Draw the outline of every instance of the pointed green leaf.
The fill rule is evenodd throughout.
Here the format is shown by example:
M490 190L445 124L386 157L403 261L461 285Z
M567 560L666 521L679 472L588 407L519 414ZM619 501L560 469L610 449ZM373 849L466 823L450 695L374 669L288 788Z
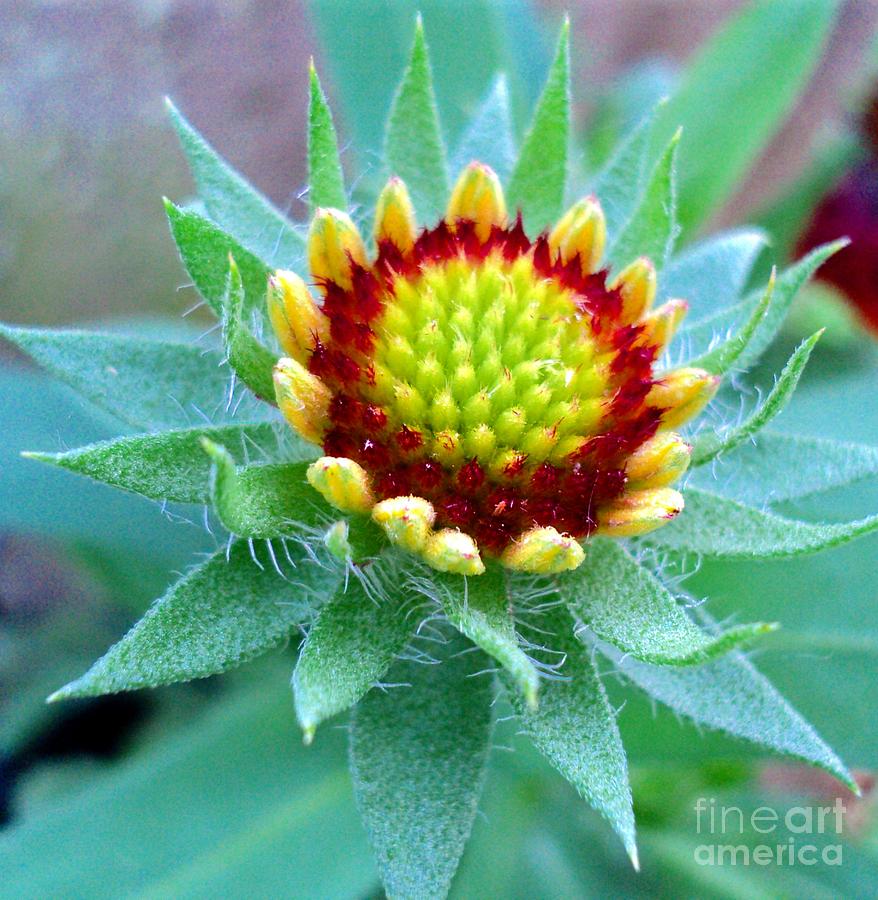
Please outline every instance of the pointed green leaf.
M243 320L245 295L240 271L234 258L230 257L226 291L223 307L223 338L229 364L241 381L260 399L275 404L275 397L273 378L273 370L278 358L255 338Z
M539 688L539 674L533 662L523 650L510 612L503 569L496 565L490 565L484 574L472 578L435 572L427 573L427 582L421 591L429 596L437 594L448 619L460 631L502 665L510 675L530 706L536 707Z
M688 361L687 365L701 368L714 375L724 375L730 370L745 351L768 312L775 287L775 275L773 271L762 298L753 311L750 317L738 331L703 354Z
M478 160L492 167L503 182L508 176L514 163L516 150L513 135L507 81L503 73L495 78L488 94L485 98L460 142L453 158L452 174L456 174L471 162Z
M233 534L241 537L266 539L293 534L323 521L328 524L326 505L305 479L308 463L278 463L237 467L231 454L223 447L204 437L200 443L212 462L211 496L214 507L224 527Z
M7 338L49 372L95 405L136 428L158 429L190 426L194 422L224 418L228 391L228 375L222 368L220 355L193 345L146 340L124 336L81 331L20 328L0 325L0 336ZM242 411L242 418L263 418L261 409L256 415Z
M538 710L528 710L517 690L508 690L509 697L526 730L541 753L614 828L636 867L637 863L634 816L625 754L615 717L588 651L574 636L574 621L562 607L553 607L536 617L533 624L541 630L535 637L556 653L546 656L546 664L559 666L558 679L543 680Z
M785 269L777 278L771 304L764 318L737 362L739 368L748 369L758 360L776 336L798 291L826 259L847 243L842 240L820 246L799 261ZM762 298L762 290L753 292L741 301L718 311L691 324L684 322L677 337L687 352L684 364L688 364L688 360L711 350L717 338L731 333L750 317Z
M330 207L347 210L347 201L336 133L331 113L312 62L310 73L309 125L308 136L309 202L312 213L318 207Z
M748 417L745 421L723 433L711 431L700 435L694 445L692 455L692 466L703 465L721 454L728 453L747 441L784 409L794 393L812 351L822 332L817 332L801 344L793 354L781 373L772 389L761 404Z
M783 754L790 755L823 768L850 786L854 783L845 766L813 729L741 653L735 652L723 658L698 666L683 669L653 666L628 658L611 657L620 671L648 694L677 713L707 727L720 730Z
M374 849L387 894L392 897L445 897L472 826L482 789L493 727L491 678L482 672L491 664L481 651L467 652L462 639L452 639L443 644L429 644L429 652L442 660L436 666L421 662L399 662L387 678L397 686L367 694L354 711L351 730L350 759L356 799Z
M686 509L673 522L647 535L645 539L650 543L664 548L722 558L781 558L815 552L845 543L878 530L878 515L848 523L816 524L789 519L689 486L685 491Z
M359 572L337 591L334 598L322 608L302 647L292 680L297 719L309 743L317 726L330 717L351 707L380 679L403 649L418 623L405 599L393 593L385 571L376 572L373 568Z
M420 221L431 221L441 215L447 199L449 189L445 149L441 133L433 88L427 47L420 17L416 25L414 41L408 66L393 101L388 121L385 142L385 156L392 173L404 180L410 192Z
M864 478L878 476L878 447L838 442L829 439L774 433L763 430L751 441L738 448L722 468L704 467L693 471L689 484L757 507L803 497L855 482Z
M645 184L650 150L650 135L655 115L654 110L638 125L618 148L603 169L596 177L590 189L600 202L606 219L608 240L611 244L630 217L645 188Z
M660 115L656 130L656 140L659 146L681 125L687 133L680 160L680 220L685 236L691 235L730 195L783 122L814 69L832 26L838 4L821 0L776 0L749 4L699 51L683 77L680 87Z
M728 232L717 235L695 245L670 261L658 284L660 299L683 298L689 303L690 308L682 328L683 332L695 323L729 306L739 299L753 265L767 242L767 235L759 230L749 229Z
M217 315L221 314L228 281L229 257L234 257L240 271L247 309L261 309L264 302L269 271L265 264L214 223L192 211L183 209L166 200L165 205L173 237L183 264L199 293Z
M619 542L606 539L594 539L589 542L587 563L559 580L559 590L572 613L591 629L596 636L643 661L666 665L689 665L702 663L723 654L742 643L773 630L776 626L764 623L740 625L712 635L699 628L682 609L675 598L655 575L631 556Z
M565 197L570 129L570 104L569 20L565 20L561 30L556 53L545 87L535 110L530 127L521 145L519 156L508 185L508 202L511 210L521 209L526 227L533 233L539 232L551 224L561 213Z
M198 193L213 220L252 253L273 267L293 268L301 261L304 251L304 241L291 222L241 176L228 165L178 111L168 98L166 104L194 177Z
M658 271L662 269L672 250L677 236L676 210L675 163L680 136L677 131L654 168L646 187L630 218L608 250L608 259L620 269L640 256L649 256Z
M25 453L26 457L49 463L152 499L189 503L208 503L211 462L200 443L203 436L225 447L239 465L248 462L251 456L278 455L282 442L292 434L290 430L269 422L245 425L207 426L120 438L60 453ZM315 456L311 448L293 437L291 445L282 452L285 457L305 459Z
M312 609L335 591L342 570L325 559L313 559L297 541L288 543L285 554L275 557L272 551L237 540L227 553L225 547L170 588L133 628L81 677L59 690L50 699L55 700L120 692L205 677L230 669L285 642L295 628L310 620ZM282 576L276 567L281 564L286 571Z

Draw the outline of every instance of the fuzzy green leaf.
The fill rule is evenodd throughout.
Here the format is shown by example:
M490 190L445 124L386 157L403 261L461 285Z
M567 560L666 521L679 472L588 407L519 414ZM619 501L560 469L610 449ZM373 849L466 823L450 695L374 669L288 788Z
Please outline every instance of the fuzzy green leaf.
M285 642L294 629L310 620L313 608L334 592L341 577L341 567L312 559L298 542L288 543L289 561L283 553L280 557L288 571L283 576L277 571L273 552L237 540L228 553L224 548L171 587L132 629L81 677L53 694L51 700L100 695L207 677L237 666Z
M98 407L137 428L158 429L190 426L194 420L223 418L228 387L228 376L222 369L219 355L192 345L138 339L124 336L81 331L20 328L0 325L0 336L7 338L49 372Z
M533 662L523 650L510 612L503 569L491 564L483 575L471 578L431 572L423 592L427 594L436 593L449 620L454 626L504 667L516 684L529 706L536 707L540 682L538 672Z
M591 192L599 199L606 219L608 240L611 244L630 217L645 188L651 129L655 116L652 111L631 133L618 148L591 185Z
M304 241L291 222L241 176L231 168L187 121L168 98L166 104L194 177L198 193L213 220L252 253L273 267L293 268L303 257Z
M120 438L60 453L26 453L27 457L58 466L94 479L153 499L189 503L207 503L210 495L209 487L211 464L200 443L204 437L228 449L236 463L245 464L253 454L258 456L268 450L277 451L288 430L267 422L247 425L207 426ZM284 450L284 457L305 459L315 456L309 447L293 438L292 447Z
M548 226L560 215L565 197L570 130L570 95L569 20L565 20L561 30L556 53L545 87L536 107L530 127L522 143L518 159L509 181L507 192L511 210L521 209L526 227L535 234Z
M699 243L670 261L658 284L660 299L673 297L685 299L691 306L682 330L694 323L729 306L739 299L753 265L767 241L766 233L753 229L725 232Z
M418 662L399 662L387 677L396 685L385 692L371 691L354 710L351 732L350 757L356 799L374 849L387 894L392 897L445 897L472 826L482 789L493 727L491 678L481 672L490 665L482 651L468 652L461 638L441 644L429 644L429 652L442 660L437 666Z
M433 88L427 47L420 17L416 25L414 40L408 66L395 96L388 121L385 139L385 156L392 173L404 180L411 194L420 221L431 221L442 214L449 191L445 148L441 133Z
M607 254L610 261L620 268L641 256L649 256L658 271L662 269L672 250L677 236L675 172L677 148L680 136L678 131L673 137L653 169L646 187L628 222L623 226L618 236L609 249Z
M350 579L321 610L302 647L292 680L297 719L309 744L317 726L330 717L351 707L380 679L403 649L419 620L408 616L412 609L384 584L386 572L375 573L373 568Z
M773 630L776 626L764 622L736 626L718 634L708 634L694 623L659 579L648 569L636 561L618 542L605 539L593 539L588 543L588 563L559 580L560 592L571 611L600 638L641 660L657 664L686 666L701 663L714 658L745 642Z
M756 506L796 499L855 482L864 478L878 476L878 447L838 442L834 440L761 431L753 441L737 448L727 465L717 468L701 468L694 471L689 483L696 487Z
M240 379L257 397L270 403L275 403L275 393L273 381L273 370L278 357L261 344L254 336L243 320L244 314L245 294L240 271L234 258L230 257L226 291L223 307L223 337L229 364Z
M560 661L559 679L545 680L541 687L539 708L535 710L527 709L517 690L508 690L510 699L526 730L539 750L588 802L606 818L619 835L632 861L637 865L634 819L625 753L614 714L588 652L574 636L574 621L562 607L553 607L541 614L537 620L540 642L563 656L547 656L546 663L557 665Z
M211 498L215 509L224 527L239 537L270 539L281 536L288 536L326 520L326 505L305 479L308 463L280 463L237 467L231 454L223 447L204 437L201 442L204 452L212 459Z
M751 413L745 421L724 433L710 432L702 434L695 442L692 454L692 466L703 465L721 454L728 453L749 440L770 421L783 410L791 398L796 388L813 349L822 332L817 332L801 344L793 354L781 373L772 389L761 404Z
M682 124L687 135L680 157L680 221L685 236L691 235L730 195L786 117L818 61L831 28L838 3L821 0L774 0L750 4L699 51L683 78L681 86L660 115L655 134L659 145Z
M664 548L722 558L780 558L812 553L845 543L878 530L878 515L849 523L817 524L789 519L712 494L702 489L689 487L685 490L686 508L676 520L646 536L647 542Z
M514 163L516 151L515 142L513 138L508 86L505 75L500 74L496 78L459 144L453 158L452 173L456 174L471 162L477 160L491 166L503 182L508 176Z
M773 271L761 300L754 309L750 317L738 331L703 354L688 361L688 365L701 368L715 375L724 375L732 368L745 351L767 314L770 307L775 286L775 274Z
M194 211L182 209L165 199L165 207L174 240L184 266L199 293L217 315L221 314L228 283L229 256L235 259L239 268L247 309L261 309L265 295L269 270L265 263L246 249L241 244L215 224Z
M309 188L309 202L312 213L318 207L331 207L346 211L347 201L336 133L331 113L312 62L310 69L310 86L308 144Z
M823 768L851 787L853 782L846 768L831 749L744 655L735 652L723 658L698 666L684 669L652 666L629 658L614 658L617 668L650 696L681 715L707 727L720 730L783 754L790 755Z

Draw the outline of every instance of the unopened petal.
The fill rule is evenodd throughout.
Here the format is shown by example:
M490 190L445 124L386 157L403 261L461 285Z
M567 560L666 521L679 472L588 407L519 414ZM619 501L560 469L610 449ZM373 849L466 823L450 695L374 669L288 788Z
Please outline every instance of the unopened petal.
M618 288L622 297L622 310L620 318L624 323L631 323L645 315L651 307L655 297L657 285L657 278L655 268L650 259L646 257L640 257L624 268L610 283L610 288Z
M308 481L331 505L344 512L364 514L370 511L374 503L370 477L366 471L355 461L342 457L322 457L309 466L306 475Z
M627 460L626 467L629 488L634 489L665 487L680 478L686 471L690 461L692 449L680 436L672 432L659 432L635 451Z
M651 531L665 524L681 512L684 506L684 499L680 493L668 487L661 487L626 493L612 503L598 509L598 534L617 538L637 536Z
M686 301L678 299L671 299L645 316L641 322L643 329L643 341L649 345L656 348L656 356L661 355L670 344L689 307Z
M318 284L333 282L348 290L352 285L351 262L362 266L366 265L366 250L360 233L349 216L344 212L330 208L318 208L313 218L308 238L308 251L310 271Z
M305 364L317 340L325 340L325 321L303 279L293 272L279 270L269 276L267 296L268 311L271 323L284 351L300 363Z
M588 274L596 270L603 254L606 238L606 223L602 208L595 197L586 197L572 206L559 221L549 236L549 245L554 253L560 255L562 262L566 263L578 257L584 273Z
M416 237L416 224L415 213L406 184L397 177L392 177L379 195L376 207L375 228L375 239L378 246L385 242L390 242L402 252L407 253L413 248Z
M585 554L580 544L572 536L560 534L554 527L536 527L525 533L515 542L509 545L503 554L501 560L504 566L514 570L539 574L554 574L577 568L585 558Z
M412 552L418 553L423 551L432 532L432 527L435 520L435 510L430 502L422 498L414 496L401 496L388 499L377 503L372 510L372 518L385 532L388 538L392 543Z
M675 428L688 421L700 412L717 392L721 379L701 369L688 367L671 371L654 384L646 398L647 405L662 410L661 424L664 429Z
M303 438L317 444L321 443L325 427L328 421L328 409L332 391L320 380L295 359L283 358L276 365L273 372L274 385L278 405L287 420Z
M481 575L485 570L478 548L473 538L463 532L451 529L443 529L432 534L423 549L422 556L433 568L443 571L466 575Z
M488 166L478 162L473 162L462 172L452 192L445 219L452 228L458 219L472 220L476 226L476 234L481 241L486 241L494 227L505 227L507 216L505 199L498 175Z

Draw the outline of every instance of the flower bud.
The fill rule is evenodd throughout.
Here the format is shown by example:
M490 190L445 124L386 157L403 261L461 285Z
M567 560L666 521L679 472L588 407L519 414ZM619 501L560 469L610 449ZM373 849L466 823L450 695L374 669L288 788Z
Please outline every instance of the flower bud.
M377 201L375 223L375 240L379 246L384 242L392 242L402 253L407 253L413 248L416 237L416 223L414 210L407 187L401 179L392 177L381 192Z
M503 227L506 223L507 213L504 195L497 174L488 166L474 161L463 170L452 192L446 215L447 222L452 228L458 219L475 221L477 237L483 242L487 240L494 226Z
M721 380L719 376L712 375L704 370L696 368L681 368L669 372L653 385L646 399L647 406L664 410L661 421L662 427L668 429L677 427L697 415L713 397L718 389Z
M279 408L293 428L305 439L317 444L321 443L331 395L329 388L295 359L283 358L274 367L273 375L276 397Z
M667 486L683 475L689 465L692 448L676 434L669 432L660 432L645 443L629 457L626 466L629 488L637 489L661 487Z
M376 504L372 510L372 519L381 526L392 543L412 552L422 552L432 532L432 526L435 520L435 511L431 503L422 498L414 496L401 496L388 499Z
M640 257L624 268L613 280L609 285L611 289L619 288L622 298L622 309L620 320L626 323L631 323L639 319L647 313L653 302L656 294L657 282L656 272L651 260L646 257Z
M582 547L573 537L559 533L554 527L535 527L522 535L518 540L507 547L501 558L504 565L510 569L537 574L554 574L577 568L583 562L585 555Z
M549 241L550 248L566 263L578 255L583 272L587 274L596 270L602 256L606 240L606 225L603 212L595 197L587 197L575 204L567 211L550 234Z
M598 534L616 538L637 536L653 530L668 522L682 511L684 504L683 496L677 491L667 487L658 487L624 494L611 504L598 509Z
M444 529L432 534L425 545L422 556L430 565L438 570L466 575L481 575L485 570L476 542L469 535L453 529Z
M293 272L279 270L268 277L267 303L270 321L285 353L302 364L306 364L310 350L315 346L315 338L325 340L325 322L304 281Z
M322 457L310 465L306 473L307 481L332 505L343 512L364 514L370 511L374 503L374 498L371 488L369 475L359 464L352 460L340 457Z
M308 238L308 253L310 270L314 278L319 283L331 281L346 289L352 288L351 262L365 266L367 261L365 246L357 228L346 213L332 208L318 208L313 219Z

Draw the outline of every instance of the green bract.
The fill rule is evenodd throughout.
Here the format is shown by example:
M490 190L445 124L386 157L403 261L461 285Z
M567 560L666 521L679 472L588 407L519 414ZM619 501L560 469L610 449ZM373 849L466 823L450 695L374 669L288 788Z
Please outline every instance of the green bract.
M878 474L878 449L760 430L788 403L819 334L797 349L770 392L735 424L720 418L740 401L729 386L710 427L697 432L684 512L675 522L641 539L589 541L581 568L548 579L512 575L491 560L478 578L441 574L388 543L367 519L342 517L307 483L304 472L320 451L292 435L273 406L272 368L279 355L264 318L267 275L276 268L304 271L303 225L289 221L224 162L169 103L206 215L167 203L168 218L183 264L206 303L222 321L223 346L205 348L96 334L3 327L1 333L58 377L137 433L63 453L31 456L155 500L209 504L228 541L179 580L91 670L53 694L55 700L149 687L219 673L304 634L291 680L296 716L309 742L323 721L351 709L350 765L356 797L388 893L396 898L446 894L476 815L498 710L507 700L536 747L616 831L636 866L637 846L626 756L600 671L613 670L683 717L815 764L853 787L845 765L738 649L777 627L762 623L715 626L665 574L692 556L763 559L813 552L878 529L878 517L825 525L790 519L770 506ZM829 25L829 4L764 4L742 16L690 71L678 95L644 119L588 184L606 209L609 255L616 270L645 253L664 269L666 292L691 300L692 313L668 356L724 376L751 368L775 337L798 288L838 245L827 245L751 292L747 277L764 240L758 231L728 232L672 256L678 236L688 236L716 208L778 125L778 117L807 76ZM571 191L585 188L570 162L570 74L567 24L528 129L515 150L507 82L496 79L454 153L447 153L435 103L427 45L419 23L407 68L390 108L384 143L384 168L407 179L424 226L434 223L446 200L450 175L477 153L497 168L511 203L538 227L557 216ZM333 122L316 74L311 70L308 140L311 206L349 206ZM284 741L283 708L206 724L217 737L208 752L241 754L247 766L263 769L247 744L249 730L270 721ZM741 66L741 49L766 31L766 19L797 25L784 57L760 41L753 73ZM741 131L728 114L740 95L756 90L767 96L756 118ZM335 774L313 789L335 793L344 789Z

